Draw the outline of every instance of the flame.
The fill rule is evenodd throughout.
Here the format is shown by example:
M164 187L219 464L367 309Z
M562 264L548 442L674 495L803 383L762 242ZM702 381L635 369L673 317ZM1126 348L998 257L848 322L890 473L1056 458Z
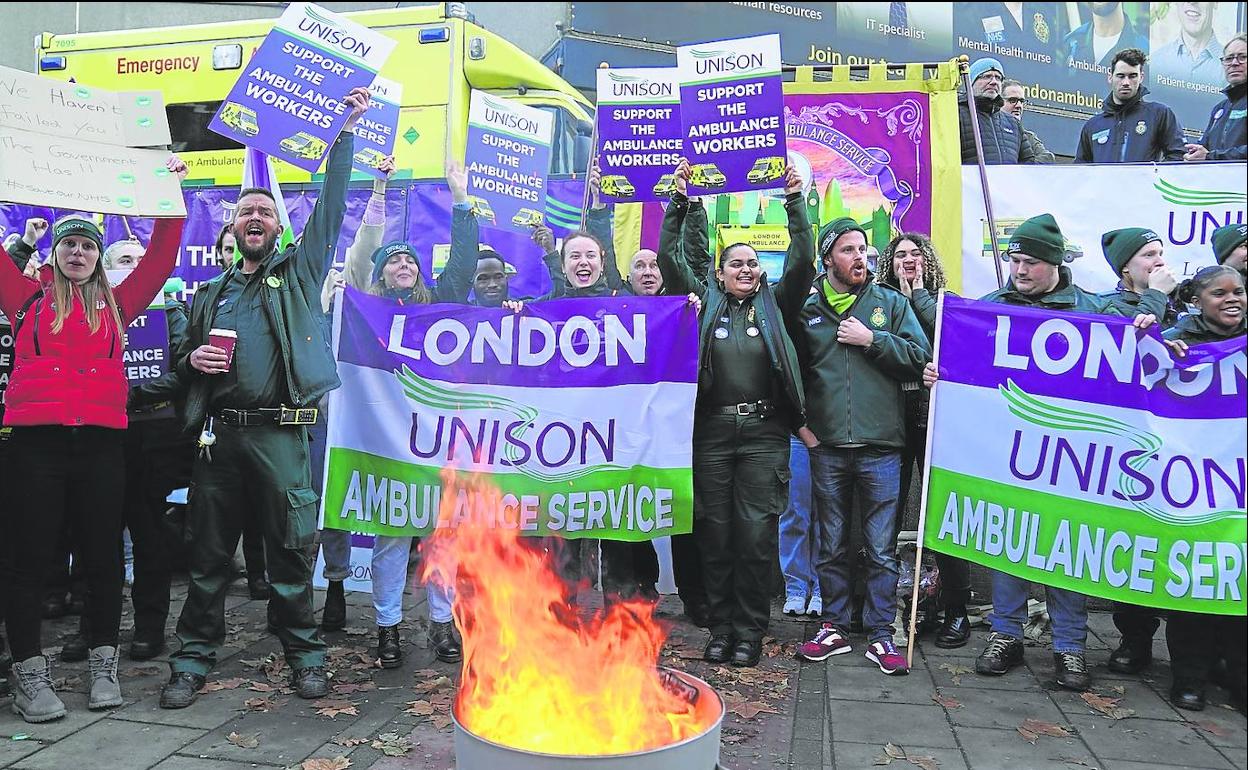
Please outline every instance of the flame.
M441 522L459 520L458 528L440 527L422 543L421 580L456 585L453 615L463 637L462 675L454 709L462 725L479 737L514 748L557 755L609 755L645 751L701 735L719 718L719 704L703 696L695 707L665 688L656 667L666 633L653 616L654 604L642 601L623 602L585 621L570 603L570 589L552 570L546 553L524 541L516 529L468 524L493 518L464 514L470 510L503 511L500 492L479 481L457 482L454 471L444 471Z

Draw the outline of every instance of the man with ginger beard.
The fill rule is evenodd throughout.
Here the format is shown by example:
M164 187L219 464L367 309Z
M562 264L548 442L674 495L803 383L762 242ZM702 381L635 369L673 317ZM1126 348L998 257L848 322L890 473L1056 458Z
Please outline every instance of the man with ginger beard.
M341 229L352 162L353 126L369 105L368 89L355 88L341 100L351 112L329 153L320 194L297 245L275 248L283 229L272 192L259 187L241 191L231 227L241 259L195 292L187 338L172 358L175 370L189 382L184 430L200 437L201 452L193 469L188 519L190 585L176 632L182 648L170 658L171 676L161 693L161 708L184 708L192 703L214 665L225 637L224 598L233 577L232 556L247 516L259 518L263 530L275 629L292 672L291 685L300 698L320 698L328 694L324 646L313 616L310 547L315 539L318 495L312 487L307 429L317 421L317 399L341 384L322 329L321 290ZM218 345L214 328L236 333L233 354Z
M900 454L905 442L902 384L918 380L932 350L906 296L874 283L867 266L867 241L864 229L850 218L840 218L823 227L818 247L825 273L815 280L814 289L796 316L785 319L798 353L807 399L807 424L798 434L809 448L819 548L815 569L823 602L820 627L812 639L798 647L799 656L816 661L851 651L848 635L852 602L848 542L856 488L863 513L863 532L868 558L863 626L868 635L867 657L889 676L909 673L905 658L894 645L893 638L899 568L894 554L896 502L900 487Z

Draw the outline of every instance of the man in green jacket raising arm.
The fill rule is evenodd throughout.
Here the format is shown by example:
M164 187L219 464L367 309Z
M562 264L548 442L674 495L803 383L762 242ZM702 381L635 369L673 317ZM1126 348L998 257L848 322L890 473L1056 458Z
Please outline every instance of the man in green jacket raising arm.
M276 631L292 671L292 686L301 698L323 698L329 690L324 668L325 646L314 624L309 548L315 537L318 495L311 485L307 428L317 420L316 400L340 384L322 329L321 286L341 231L353 153L352 127L369 105L368 89L356 88L343 98L351 114L328 156L324 184L299 244L276 250L282 227L271 191L255 187L241 192L231 227L241 259L195 293L188 335L174 358L176 370L189 381L185 429L201 433L201 451L193 470L188 519L190 588L176 629L181 648L171 659L171 676L161 695L161 708L189 707L214 664L225 636L224 597L233 576L232 559L246 516L258 517L264 537ZM228 330L236 335L232 354L216 344L212 330Z

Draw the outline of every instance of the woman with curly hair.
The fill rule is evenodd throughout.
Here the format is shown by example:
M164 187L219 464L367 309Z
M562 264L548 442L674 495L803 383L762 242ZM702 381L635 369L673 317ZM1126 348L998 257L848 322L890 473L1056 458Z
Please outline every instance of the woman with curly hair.
M877 281L898 291L907 297L930 343L934 346L938 294L948 286L942 265L929 237L920 233L908 232L894 237L885 248L877 263ZM966 645L970 635L970 625L966 610L970 595L969 567L964 560L936 553L941 581L941 603L944 607L944 618L936 639L936 646L943 648L956 648ZM900 531L915 461L922 467L925 458L929 391L917 382L903 385L906 396L906 444L902 454L901 483L897 504L896 526Z

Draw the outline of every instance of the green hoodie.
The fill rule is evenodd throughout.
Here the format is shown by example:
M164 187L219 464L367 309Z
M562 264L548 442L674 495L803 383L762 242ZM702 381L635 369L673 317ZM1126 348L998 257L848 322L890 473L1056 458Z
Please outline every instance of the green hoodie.
M826 448L857 444L898 449L905 444L905 419L903 383L919 381L924 365L932 358L932 349L908 299L899 292L875 283L869 273L852 306L844 314L834 311L821 291L810 294L798 311L785 316L797 348L807 399L808 426ZM873 342L867 347L844 345L837 340L837 328L846 317L854 317L873 333Z
M1128 314L1105 299L1082 289L1074 284L1070 270L1064 266L1059 266L1059 280L1057 286L1050 292L1040 295L1025 295L1015 290L1012 281L1007 282L1006 286L982 297L982 301L1047 309L1124 316Z

